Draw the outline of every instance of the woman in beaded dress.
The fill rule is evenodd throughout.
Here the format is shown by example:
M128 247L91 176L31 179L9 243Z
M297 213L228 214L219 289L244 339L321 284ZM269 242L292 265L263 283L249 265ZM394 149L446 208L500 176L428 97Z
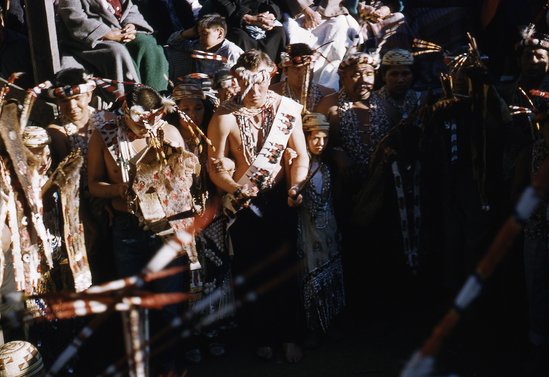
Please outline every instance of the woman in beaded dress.
M304 200L299 212L299 222L298 255L301 259L303 264L301 283L301 296L307 324L307 335L305 339L305 346L316 349L320 339L321 331L331 336L337 333L331 325L333 320L345 305L345 298L340 249L340 237L333 210L331 190L330 170L328 165L322 163L321 155L325 148L328 141L329 124L324 115L316 113L304 115L303 125L310 157L310 170L315 173L303 191Z
M190 309L200 300L210 300L209 294L218 289L222 289L224 293L220 299L210 302L208 310L202 313L203 317L217 314L233 304L232 292L229 287L231 282L229 253L225 245L225 223L219 207L208 226L197 234L197 250L199 258L199 263L190 265L191 274L189 278L190 282L189 291L195 295L194 301L190 303ZM217 200L217 190L208 177L207 140L205 136L207 125L213 113L213 105L206 98L202 88L197 85L189 83L183 83L174 88L173 97L177 104L179 111L178 127L185 142L186 148L198 157L201 165L200 176L194 177L193 188L193 194L196 212L202 217L206 206L216 206L222 202ZM199 332L206 340L206 346L210 355L217 357L225 353L224 345L220 342L218 337L221 327L231 320L232 315L229 311L213 324L203 329ZM197 364L202 358L199 346L203 339L194 337L187 342L185 356L188 362Z

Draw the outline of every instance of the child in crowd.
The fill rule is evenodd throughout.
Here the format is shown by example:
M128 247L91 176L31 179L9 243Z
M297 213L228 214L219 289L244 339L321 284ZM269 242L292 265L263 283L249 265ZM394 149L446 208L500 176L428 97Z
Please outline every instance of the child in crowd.
M194 66L192 72L205 73L213 77L217 71L224 70L229 70L236 62L239 56L243 53L242 49L225 38L227 31L227 24L225 18L215 13L202 16L198 21L196 26L190 29L179 31L171 35L167 42L170 48L194 54L197 59L193 60ZM222 57L224 61L212 59L216 56Z

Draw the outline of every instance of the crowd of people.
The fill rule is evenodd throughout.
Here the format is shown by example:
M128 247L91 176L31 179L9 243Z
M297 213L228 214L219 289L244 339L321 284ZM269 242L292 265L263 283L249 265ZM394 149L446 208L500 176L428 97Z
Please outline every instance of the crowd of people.
M231 343L221 335L228 326L253 334L256 356L269 361L280 350L289 364L303 359L302 348L317 349L323 338L342 340L341 321L355 320L381 324L396 308L414 301L435 301L449 305L478 265L523 192L543 169L549 144L549 38L545 16L528 19L510 42L513 54L496 64L482 50L492 51L481 26L506 25L501 9L441 6L429 1L358 2L333 0L209 0L205 1L57 0L55 6L63 68L43 84L28 86L27 99L19 104L6 99L8 84L0 94L1 117L0 146L2 249L2 297L19 290L26 298L1 308L2 319L25 309L35 318L48 318L20 332L3 325L5 341L39 342L45 366L50 368L82 326L74 299L93 285L118 292L127 304L122 313L129 364L135 376L148 374L147 339L163 335L166 347L149 361L164 374L183 354L187 363L200 364L205 352L220 358ZM522 256L525 281L517 281L527 295L531 344L540 352L538 374L549 359L549 264L547 199L542 200L525 222L523 239L509 251ZM11 54L10 39L25 38L8 26L9 1L2 10L0 59L3 77L16 85L23 52ZM56 104L59 115L47 125L32 116L32 103L39 99ZM111 284L149 273L161 263L165 274L145 276L146 288ZM163 329L179 318L190 331L177 343ZM435 34L429 27L449 14L462 23L441 25ZM177 247L175 255L158 262L157 252ZM84 314L98 313L90 301Z

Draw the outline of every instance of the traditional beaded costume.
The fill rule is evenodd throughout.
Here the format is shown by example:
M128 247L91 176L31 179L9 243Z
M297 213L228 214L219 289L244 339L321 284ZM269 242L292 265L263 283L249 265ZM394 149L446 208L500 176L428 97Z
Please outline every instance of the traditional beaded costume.
M350 156L356 165L361 175L365 176L367 172L371 157L376 149L378 144L389 131L389 124L388 119L382 104L375 95L370 96L369 102L370 116L370 143L366 146L362 140L361 135L364 131L360 131L360 122L353 108L353 101L349 99L345 93L344 89L341 89L338 94L338 110L339 120L341 128L340 132L343 143L343 148Z

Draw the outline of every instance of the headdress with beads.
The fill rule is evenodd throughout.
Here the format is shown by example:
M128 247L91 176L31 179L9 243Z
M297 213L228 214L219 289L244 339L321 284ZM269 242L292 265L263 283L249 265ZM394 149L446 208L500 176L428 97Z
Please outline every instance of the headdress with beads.
M518 42L515 46L515 51L522 47L530 46L537 47L549 50L549 35L544 34L536 32L534 23L522 28L520 32L521 34L522 40Z
M309 113L303 116L303 132L314 131L329 131L330 127L329 123L327 119L323 114L319 113Z

